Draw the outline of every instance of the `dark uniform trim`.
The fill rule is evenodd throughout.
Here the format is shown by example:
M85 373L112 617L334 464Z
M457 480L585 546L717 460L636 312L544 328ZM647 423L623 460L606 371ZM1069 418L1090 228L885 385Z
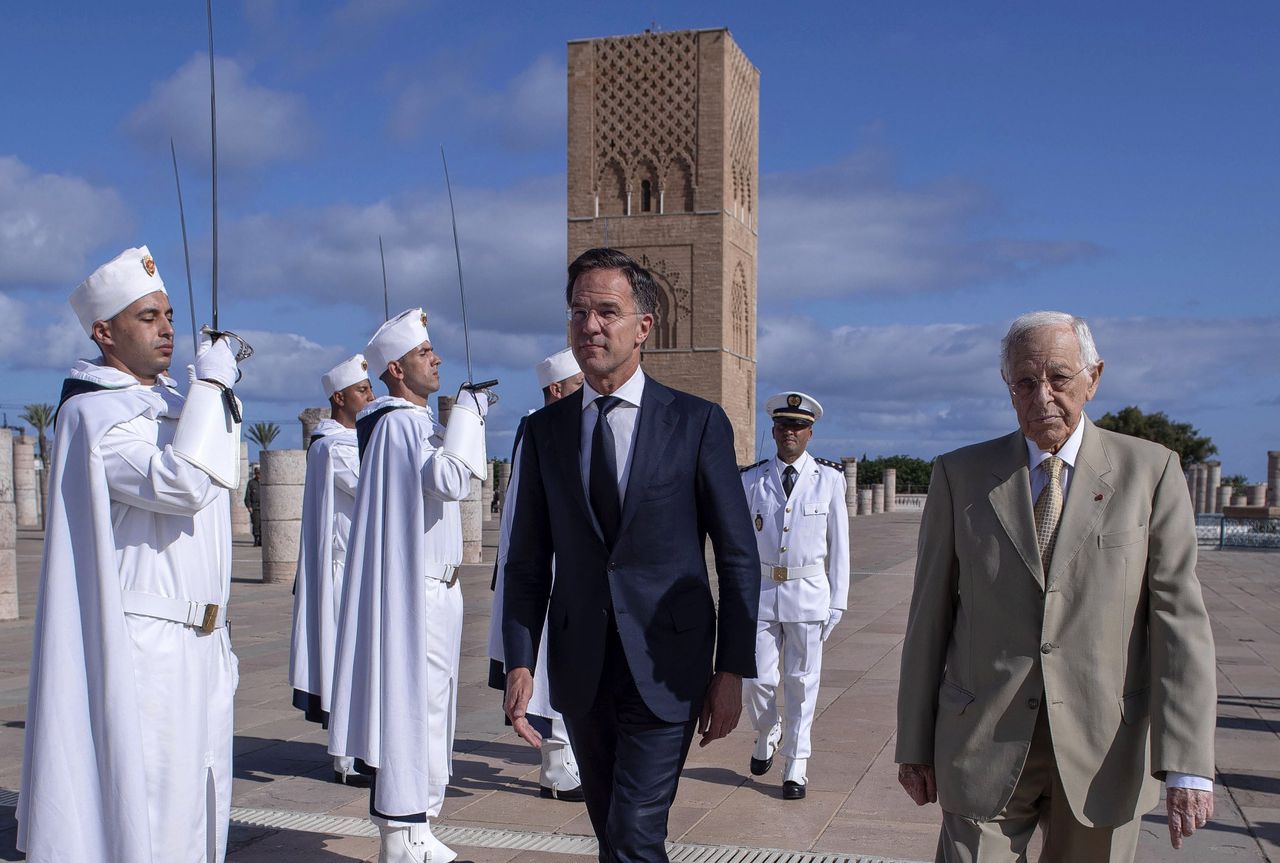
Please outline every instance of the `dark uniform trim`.
M755 468L767 463L770 459L765 459L753 464L745 466L741 466L739 469L741 473L744 473Z
M112 388L96 382L75 378L66 378L63 382L58 405L55 411L54 420L55 425L62 406L70 399L78 395L110 389Z
M407 409L407 405L392 404L383 407L372 413L358 419L356 426L359 459L362 463L364 452L378 422L382 416L390 411L400 409Z
M821 458L815 457L814 460L819 464L837 470L843 474L844 469L842 463L837 462Z

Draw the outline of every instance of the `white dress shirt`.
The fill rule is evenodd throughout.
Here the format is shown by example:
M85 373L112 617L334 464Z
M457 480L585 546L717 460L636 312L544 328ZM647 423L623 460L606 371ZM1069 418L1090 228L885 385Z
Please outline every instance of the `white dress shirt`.
M1071 482L1083 437L1083 431L1087 418L1082 414L1081 419L1072 433L1056 454L1042 450L1031 439L1026 437L1032 501L1037 500L1048 479L1047 472L1038 468L1050 455L1055 455L1063 461L1060 477L1065 508ZM1190 774L1168 771L1166 775L1166 785L1170 788L1185 788L1212 792L1213 784L1211 779Z
M633 452L634 435L645 384L645 375L638 366L636 372L611 395L622 400L605 418L614 437L615 453L615 463L618 468L618 482L619 502L624 502ZM583 394L580 442L580 469L584 489L590 501L589 481L593 435L599 411L594 402L601 394L595 391L585 380L582 389Z

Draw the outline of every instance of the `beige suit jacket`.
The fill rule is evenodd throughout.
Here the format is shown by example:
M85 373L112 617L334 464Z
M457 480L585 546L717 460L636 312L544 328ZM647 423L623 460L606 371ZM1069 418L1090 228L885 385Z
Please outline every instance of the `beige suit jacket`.
M917 569L902 659L896 761L934 765L942 809L983 821L999 814L1012 794L1025 760L1042 699L1048 714L1055 758L1072 811L1081 823L1102 828L1122 824L1155 805L1164 772L1175 771L1212 777L1216 690L1213 640L1196 573L1196 537L1187 488L1176 454L1154 443L1102 430L1086 422L1049 572L1043 572L1036 544L1025 440L1020 432L948 453L936 461L919 536Z

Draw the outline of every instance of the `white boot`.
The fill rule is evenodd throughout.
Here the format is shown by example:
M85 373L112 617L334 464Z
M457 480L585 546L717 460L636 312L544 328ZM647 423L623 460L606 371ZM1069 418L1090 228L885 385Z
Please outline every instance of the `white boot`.
M450 863L458 856L432 834L428 823L406 823L393 821L379 826L381 837L381 844L378 863Z
M541 751L541 766L539 780L541 797L579 802L584 800L578 766L572 748L569 743L548 738L543 740Z
M758 733L750 762L750 771L752 775L759 776L765 775L772 767L774 756L782 735L782 728L781 723L777 722L765 733Z

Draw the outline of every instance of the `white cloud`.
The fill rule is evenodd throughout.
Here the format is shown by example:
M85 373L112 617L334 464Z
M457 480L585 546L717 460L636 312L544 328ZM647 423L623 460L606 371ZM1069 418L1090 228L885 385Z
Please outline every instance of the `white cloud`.
M91 265L87 255L102 245L118 238L128 229L130 215L115 189L96 187L76 176L38 173L14 156L0 156L0 286L14 286L58 284L68 286L83 278Z
M763 298L837 297L865 291L917 292L943 290L1024 277L1098 254L1099 249L1088 241L979 236L993 206L986 193L975 185L953 181L908 187L896 178L891 162L878 151L867 149L840 163L806 171L768 175L762 179L761 258L760 290Z
M251 69L233 58L216 57L219 170L239 171L290 157L302 151L311 133L303 97L269 88L251 80ZM153 85L151 95L126 119L126 129L142 145L157 152L167 150L170 137L175 140L181 169L209 175L210 163L209 66L206 52L193 56L170 77Z
M511 150L526 151L549 147L562 147L565 135L567 103L565 95L566 68L561 60L543 54L508 81L501 90L486 89L456 70L432 70L399 83L388 119L388 131L394 139L403 143L417 141L433 121L447 122L452 134L463 134L486 139L497 138Z

